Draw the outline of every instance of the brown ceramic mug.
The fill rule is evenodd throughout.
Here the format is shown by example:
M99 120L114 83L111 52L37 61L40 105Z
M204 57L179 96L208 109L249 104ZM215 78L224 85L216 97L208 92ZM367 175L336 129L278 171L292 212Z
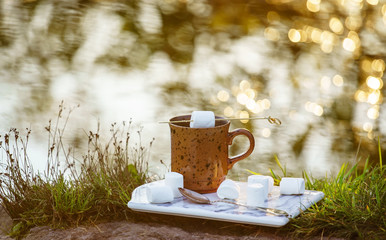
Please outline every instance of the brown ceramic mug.
M215 192L221 183L225 178L228 172L236 162L248 157L253 151L255 144L253 135L247 129L237 129L229 132L230 120L216 120L214 128L189 128L189 122L170 123L171 137L171 171L181 173L184 177L184 187L202 193ZM243 153L233 157L228 157L228 146L232 144L233 139L240 134L248 137L250 144L249 149ZM191 115L179 116L170 119L170 121L190 120ZM220 116L215 119L223 119Z

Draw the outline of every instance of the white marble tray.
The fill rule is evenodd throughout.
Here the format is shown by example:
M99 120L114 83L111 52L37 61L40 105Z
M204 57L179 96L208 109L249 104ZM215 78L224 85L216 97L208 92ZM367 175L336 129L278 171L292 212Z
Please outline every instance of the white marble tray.
M275 227L281 227L288 223L289 218L282 216L277 216L256 210L252 210L245 207L224 203L216 203L212 205L208 204L200 204L194 203L184 197L176 198L173 202L161 204L152 204L147 201L146 190L146 184L135 189L132 194L132 198L128 205L128 207L135 211L173 215L198 218L224 221L247 224ZM279 187L275 186L273 191L269 196L263 207L277 208L286 211L292 219L297 216L312 205L324 198L324 192L306 190L304 194L300 195L280 195L279 191ZM240 197L235 201L246 204L246 182L236 182L241 188ZM211 200L215 200L219 199L216 193L204 194ZM148 184L164 184L162 180Z

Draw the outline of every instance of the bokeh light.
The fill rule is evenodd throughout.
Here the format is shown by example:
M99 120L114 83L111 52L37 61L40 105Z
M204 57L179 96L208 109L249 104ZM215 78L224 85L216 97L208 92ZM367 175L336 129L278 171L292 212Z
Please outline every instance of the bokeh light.
M240 111L239 114L239 118L249 118L249 113L246 111ZM243 120L241 120L239 121L243 123L247 123L250 121L247 119Z
M367 114L368 118L373 119L377 119L379 116L379 109L378 105L376 105L372 107L367 111Z
M256 107L257 103L252 99L249 99L246 104L246 107L251 111L253 111Z
M378 90L374 90L376 91L371 92L368 96L367 102L371 104L375 104L378 103L379 99L380 101L380 91Z
M384 63L383 59L376 59L372 61L371 66L372 70L379 72L383 72L385 69L385 61Z
M217 95L217 97L221 102L225 102L229 100L229 94L228 92L224 90L220 90Z
M350 30L355 31L359 29L362 25L362 19L360 17L356 16L348 16L345 21L345 26Z
M313 113L317 116L322 116L324 111L323 112L323 107L319 105L316 105L314 111L313 109Z
M270 22L271 23L280 21L280 15L275 11L269 11L267 14L267 18L268 22Z
M331 84L331 79L329 77L325 76L323 76L320 81L321 88L324 90L328 90L330 88Z
M265 38L272 41L276 41L280 40L280 32L276 29L271 27L267 27L264 32L264 34Z
M367 86L372 89L377 90L381 88L382 88L383 84L382 80L372 76L369 76L366 80Z
M263 99L261 102L262 108L266 110L270 109L271 105L271 103L269 99Z
M329 26L331 30L335 33L340 34L342 34L344 30L344 27L342 23L338 18L334 17L332 17L329 22Z
M318 12L320 9L320 0L307 0L307 5L306 3L307 9L311 12Z
M367 59L362 60L361 65L362 70L368 73L372 71L372 63L369 59L365 58Z
M367 2L368 3L372 5L377 5L379 2L379 0L366 0Z
M348 51L353 52L356 48L356 46L354 40L353 40L349 38L345 38L343 41L343 48Z
M367 132L371 132L373 129L373 125L369 122L365 122L363 125L363 130Z
M321 43L321 38L323 31L321 29L315 28L309 28L313 30L311 30L311 34L310 36L312 41L316 43L320 43L319 44Z
M232 117L234 113L234 111L232 107L228 106L224 109L224 115L227 117Z
M366 102L368 98L368 96L366 92L361 90L357 90L355 94L355 100L358 102Z
M263 128L261 132L262 136L266 138L269 138L271 135L271 130L268 128Z
M244 91L248 98L253 99L254 99L257 94L256 91L250 88L248 89L247 89Z
M323 115L324 111L322 106L314 102L308 101L307 103L306 101L305 107L306 111L310 112L317 116L319 116L319 117Z
M249 100L248 96L244 93L240 93L237 95L237 99L238 103L243 104L241 105L245 105L248 101Z
M289 36L290 41L295 42L295 43L300 41L301 39L301 35L299 31L295 29L290 29L288 33L288 38Z
M240 89L240 90L244 91L250 88L250 84L248 80L242 80L239 85Z
M344 83L344 81L343 77L339 75L335 75L332 80L333 84L338 87L342 87Z

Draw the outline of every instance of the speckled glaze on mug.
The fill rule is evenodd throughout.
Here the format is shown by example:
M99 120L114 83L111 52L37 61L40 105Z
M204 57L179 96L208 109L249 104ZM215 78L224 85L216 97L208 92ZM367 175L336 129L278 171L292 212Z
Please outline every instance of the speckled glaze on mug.
M215 192L221 183L225 178L228 172L236 162L248 157L253 151L255 144L253 135L247 129L237 129L229 132L230 120L221 120L216 122L215 127L209 128L189 128L189 122L183 123L170 123L171 139L171 171L181 173L184 177L184 187L202 193L206 193ZM250 144L249 149L245 152L239 155L232 157L228 157L228 146L232 144L233 139L239 135L243 135L248 137ZM191 115L173 117L169 121L185 120L189 120ZM220 116L215 119L222 119Z

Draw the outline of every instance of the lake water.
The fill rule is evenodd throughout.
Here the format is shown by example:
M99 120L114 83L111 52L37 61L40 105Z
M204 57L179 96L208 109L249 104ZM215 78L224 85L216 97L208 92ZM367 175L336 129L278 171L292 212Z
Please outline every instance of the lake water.
M281 126L269 124L266 120L232 121L231 129L243 127L253 132L257 144L253 154L235 165L229 174L234 179L245 180L249 173L245 169L269 175L269 169L280 172L273 158L276 154L291 175L300 176L303 169L318 177L337 173L343 162L355 162L357 158L376 157L377 141L379 136L384 150L386 146L386 106L383 102L385 61L386 4L366 5L375 9L373 24L357 30L357 36L349 23L345 23L341 34L334 26L333 9L328 17L321 9L311 23L298 18L298 28L291 24L293 19L284 14L290 11L272 3L266 11L255 13L269 23L249 27L248 32L235 34L237 28L225 20L220 31L214 20L223 17L225 6L211 5L205 1L186 1L187 11L194 15L193 20L175 10L177 1L165 1L164 5L148 0L138 2L135 6L118 2L102 1L87 5L40 1L22 4L9 1L2 1L0 77L0 133L7 132L12 126L21 129L32 128L33 132L29 147L29 155L37 169L44 169L47 157L47 134L44 129L49 119L55 119L59 104L63 99L67 109L80 104L73 112L64 137L69 144L77 143L79 156L87 140L85 132L96 130L98 121L107 136L111 123L133 120L134 129L142 128L141 141L144 146L154 138L149 166L152 173L162 175L168 170L160 161L170 165L170 137L168 124L158 124L174 116L189 114L195 110L212 110L217 116L236 117L275 117L283 121ZM247 149L245 138L236 139L236 145L230 148L232 156ZM210 16L212 21L209 30L201 26ZM340 17L347 20L358 13ZM252 22L256 20L253 16L248 16ZM357 156L358 145L362 150ZM363 6L358 12L367 10ZM139 140L134 137L133 144Z

